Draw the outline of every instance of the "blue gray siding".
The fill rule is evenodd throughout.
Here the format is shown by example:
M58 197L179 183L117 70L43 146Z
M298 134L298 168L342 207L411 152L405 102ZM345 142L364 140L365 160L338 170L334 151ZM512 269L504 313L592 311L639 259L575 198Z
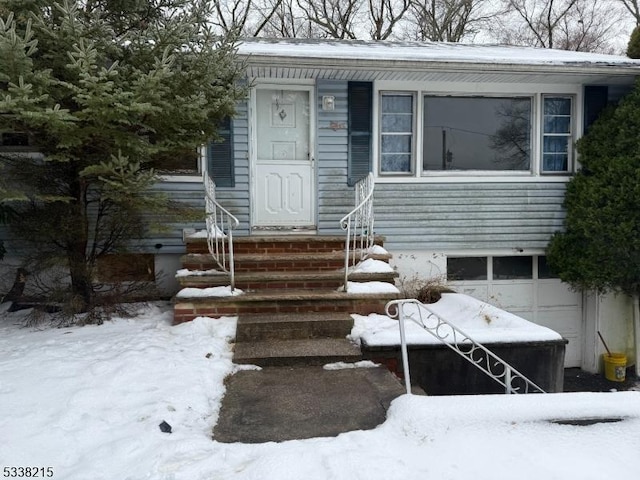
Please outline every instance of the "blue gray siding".
M340 219L354 207L354 189L347 185L347 158L348 150L347 81L341 81L319 80L317 85L318 107L317 162L318 189L318 231L323 234L337 234L342 233L339 224ZM320 108L323 95L331 95L335 97L335 109L331 111L324 111Z
M216 195L219 202L228 210L237 217L240 223L236 234L241 235L248 235L250 223L250 207L249 203L250 193L250 189L249 180L250 176L249 159L249 135L248 102L244 101L237 106L236 115L233 120L235 179L235 186L227 188L216 188Z
M386 246L391 250L400 249L441 251L452 250L515 250L545 247L551 235L562 228L564 216L563 204L565 185L561 183L453 183L449 184L377 184L374 199L376 233L383 235L387 238Z

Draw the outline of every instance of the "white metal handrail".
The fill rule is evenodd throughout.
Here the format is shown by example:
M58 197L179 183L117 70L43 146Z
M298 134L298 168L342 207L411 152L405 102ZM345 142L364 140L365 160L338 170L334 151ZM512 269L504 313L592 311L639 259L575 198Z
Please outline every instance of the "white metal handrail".
M217 265L225 272L229 273L231 292L235 287L235 273L233 239L233 230L239 226L239 220L217 202L215 191L215 183L209 176L204 174L205 196L206 226L208 249Z
M374 243L374 235L373 231L374 223L373 206L374 178L372 173L370 173L355 184L355 208L348 214L341 219L340 224L341 228L346 231L345 252L344 281L344 290L348 292L348 274L351 255L352 265L358 260L362 260ZM355 256L359 254L359 259Z
M505 393L546 393L545 391L505 361L477 342L457 327L434 312L428 306L414 299L393 300L386 304L385 310L389 317L398 319L400 328L401 344L406 392L411 394L411 388L404 320L410 320L425 330L482 371L505 388Z

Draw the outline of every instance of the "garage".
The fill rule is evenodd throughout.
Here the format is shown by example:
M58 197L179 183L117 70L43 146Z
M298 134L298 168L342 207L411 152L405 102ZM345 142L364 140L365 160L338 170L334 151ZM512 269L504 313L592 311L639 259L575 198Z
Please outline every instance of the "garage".
M582 294L573 290L550 272L544 256L519 256L447 257L447 273L448 283L454 287L456 291L467 294L522 317L535 323L555 330L568 340L565 359L565 367L581 367L583 347L582 324Z

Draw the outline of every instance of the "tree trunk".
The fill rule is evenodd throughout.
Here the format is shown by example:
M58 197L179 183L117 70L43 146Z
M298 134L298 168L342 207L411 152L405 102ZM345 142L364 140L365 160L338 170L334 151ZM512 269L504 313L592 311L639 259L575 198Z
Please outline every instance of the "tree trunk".
M0 303L9 302L17 302L22 297L25 287L26 283L26 279L28 274L27 270L23 268L18 268L15 279L13 285L11 289L7 294L0 302Z
M85 244L78 242L75 249L67 251L71 281L71 285L73 297L72 303L73 307L73 313L77 313L86 312L92 303L94 292L91 274L88 268L85 255Z
M636 376L640 376L640 293L636 293L633 297L633 312L634 334L634 341L635 339L634 347L635 353L634 357L635 363L635 372Z

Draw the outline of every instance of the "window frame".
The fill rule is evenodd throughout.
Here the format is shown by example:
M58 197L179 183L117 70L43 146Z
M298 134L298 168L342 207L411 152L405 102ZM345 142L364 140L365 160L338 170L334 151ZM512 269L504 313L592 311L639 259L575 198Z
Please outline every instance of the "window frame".
M540 127L539 140L540 144L539 161L539 173L544 176L555 175L566 175L574 172L575 143L576 143L575 127L577 123L576 119L577 117L575 106L575 95L557 94L546 93L541 95L540 106L541 111L540 116ZM556 98L568 99L570 102L569 129L569 133L556 133L552 132L548 133L545 132L545 119L547 116L545 112L545 99ZM560 137L567 138L568 142L567 155L567 170L544 170L544 157L545 153L544 146L544 140L546 136L553 137ZM558 118L561 115L553 115Z
M533 183L542 181L550 183L567 183L580 165L575 149L575 142L582 136L584 129L581 121L584 110L583 102L584 94L582 84L475 83L435 81L427 83L419 81L378 80L374 82L373 97L373 136L374 140L372 148L373 170L379 183L514 183ZM513 97L532 97L531 142L531 168L527 170L463 170L427 171L422 169L423 127L424 120L422 99L423 95L432 96ZM412 160L412 173L403 172L391 173L381 172L381 93L411 94L415 96L414 131L414 154ZM571 163L567 171L543 173L542 168L542 104L544 96L551 97L570 97L572 102L571 137Z
M416 171L417 157L418 148L416 139L418 134L417 131L418 105L416 92L401 90L380 90L377 95L377 112L378 110L376 129L376 135L378 148L377 159L377 171L379 176L384 177L401 177L414 176ZM411 137L410 168L408 172L400 171L382 171L382 140L384 133L382 129L383 122L382 99L383 96L402 96L411 97L412 106ZM406 132L399 133L397 132L391 132L386 135L398 135L402 134L406 135Z

